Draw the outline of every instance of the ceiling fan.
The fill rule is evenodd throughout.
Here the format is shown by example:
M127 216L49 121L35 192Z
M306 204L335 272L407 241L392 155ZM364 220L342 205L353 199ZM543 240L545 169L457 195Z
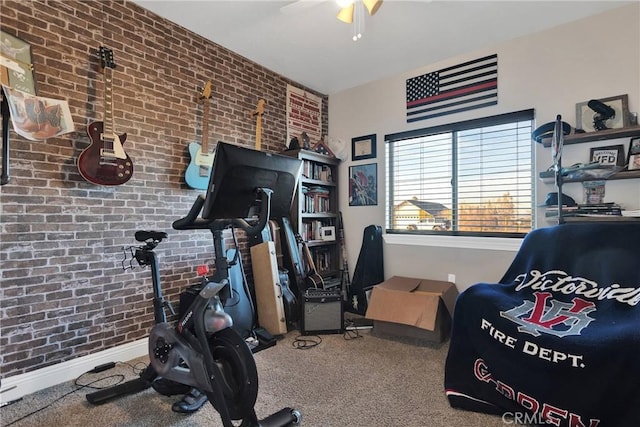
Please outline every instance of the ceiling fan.
M360 1L365 7L370 15L373 16L378 10L382 4L384 0L336 0L338 4L341 8L336 17L341 21L347 23L353 23L356 7L356 3Z
M357 13L357 7L360 4L364 5L368 12L371 16L375 14L383 3L383 0L334 0L340 8L337 17L340 21L347 23L353 23L355 17ZM280 8L280 12L287 14L295 13L322 3L327 0L298 0Z
M352 39L356 41L360 39L364 30L364 8L368 11L369 15L373 16L378 10L382 4L384 0L334 0L340 8L336 16L338 20L349 24L353 24L353 35ZM295 13L321 3L327 0L298 0L280 8L281 12L287 14Z

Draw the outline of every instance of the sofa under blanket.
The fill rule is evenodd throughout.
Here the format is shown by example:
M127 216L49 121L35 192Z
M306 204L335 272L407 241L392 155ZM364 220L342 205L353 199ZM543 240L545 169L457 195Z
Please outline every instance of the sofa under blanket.
M512 424L523 423L578 427L625 427L640 426L640 223L621 222L617 223L573 223L534 230L526 236L513 262L498 284L478 283L461 292L456 302L450 345L445 371L445 392L452 407L501 415L504 422Z

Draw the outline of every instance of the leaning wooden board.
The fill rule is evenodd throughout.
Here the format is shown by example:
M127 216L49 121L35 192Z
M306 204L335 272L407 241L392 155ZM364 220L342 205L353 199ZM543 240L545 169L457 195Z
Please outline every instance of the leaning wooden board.
M259 325L267 330L270 334L275 335L285 334L287 331L281 288L279 284L279 273L274 242L268 241L252 246L250 250L254 282L258 320Z

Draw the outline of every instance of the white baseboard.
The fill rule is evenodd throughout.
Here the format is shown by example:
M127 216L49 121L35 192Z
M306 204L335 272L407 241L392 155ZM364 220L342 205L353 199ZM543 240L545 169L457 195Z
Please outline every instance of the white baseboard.
M48 367L2 379L0 393L0 402L8 402L43 389L74 379L98 365L110 362L128 361L148 354L148 338L139 340L93 354L80 357Z

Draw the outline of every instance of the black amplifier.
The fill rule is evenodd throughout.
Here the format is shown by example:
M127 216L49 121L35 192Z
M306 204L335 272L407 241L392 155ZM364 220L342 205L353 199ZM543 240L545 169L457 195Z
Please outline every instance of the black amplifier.
M311 288L307 290L303 296L302 312L300 324L301 335L343 333L343 317L342 298L340 290L324 290Z

